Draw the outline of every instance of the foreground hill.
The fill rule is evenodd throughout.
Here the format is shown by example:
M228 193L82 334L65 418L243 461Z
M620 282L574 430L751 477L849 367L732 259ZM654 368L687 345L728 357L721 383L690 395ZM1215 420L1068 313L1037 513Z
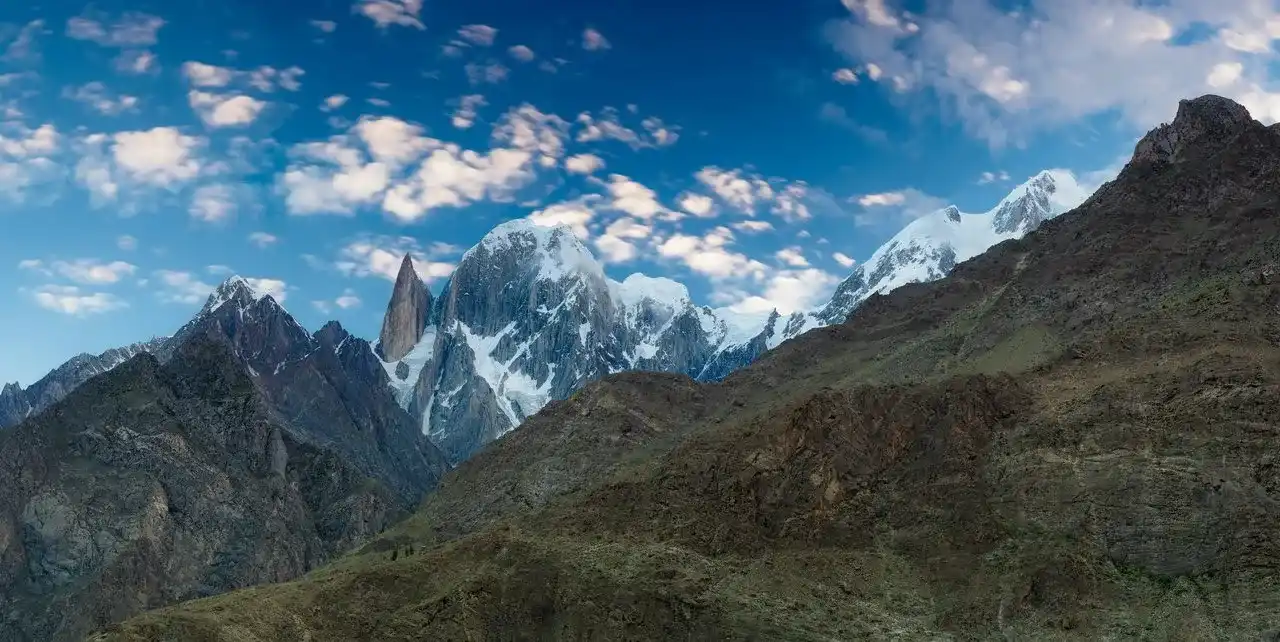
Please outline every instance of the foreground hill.
M1118 178L1072 211L955 268L947 278L869 298L845 324L809 331L713 386L676 376L633 374L608 378L544 409L521 429L459 466L414 516L356 552L297 581L245 590L148 613L105 631L97 640L604 639L1274 639L1280 618L1280 460L1274 452L1280 421L1280 136L1230 100L1209 96L1181 103L1176 120L1147 134Z

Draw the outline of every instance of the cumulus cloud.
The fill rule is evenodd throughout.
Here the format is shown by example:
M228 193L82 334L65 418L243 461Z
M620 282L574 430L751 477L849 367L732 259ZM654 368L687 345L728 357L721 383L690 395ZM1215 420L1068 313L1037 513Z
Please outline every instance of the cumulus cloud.
M508 48L508 54L514 59L521 62L531 62L536 56L535 52L527 46L523 45L516 45Z
M25 203L32 195L57 196L42 188L64 177L64 169L56 160L62 148L62 136L52 124L45 124L35 129L31 129L18 125L10 125L8 134L0 128L0 199L16 204Z
M319 31L326 34L335 32L337 28L337 22L326 20L310 20L310 24Z
M264 249L278 242L278 237L268 233L259 231L249 234L248 241L252 244L261 249Z
M868 76L902 97L931 102L937 100L973 134L996 147L1022 140L1037 130L1062 126L1091 116L1115 113L1136 130L1144 130L1171 118L1179 99L1212 91L1240 100L1258 119L1269 123L1280 118L1280 103L1269 90L1269 66L1275 62L1272 42L1280 32L1280 14L1271 3L1237 0L1209 3L1179 2L1152 3L1129 0L1082 0L1070 3L1036 2L1024 11L1007 11L992 0L938 3L922 14L909 16L880 0L845 0L851 17L829 24L826 35L835 49L866 69Z
M569 156L565 161L565 168L569 173L576 174L589 175L604 168L605 164L604 160L597 155L586 153Z
M158 270L153 273L153 282L160 286L155 295L163 302L191 305L203 303L213 291L216 286L201 281L194 275L189 272L170 270Z
M830 294L832 288L839 282L838 278L820 269L810 268L798 270L780 270L768 276L762 294L748 295L731 305L731 309L744 312L762 313L776 310L782 314L811 310L825 301Z
M856 73L853 69L847 68L841 68L832 73L832 79L836 82L842 84L856 84L858 79Z
M348 96L340 94L336 94L330 96L325 99L321 107L321 111L329 112L340 108L348 102L349 98Z
M491 46L494 42L498 29L491 26L480 24L473 24L461 27L457 32L459 37L468 42L474 45L486 47Z
M680 207L686 212L698 217L705 217L714 216L714 202L712 198L705 195L693 193L684 193L677 200Z
M984 185L997 182L1004 182L1010 180L1010 175L1005 171L1002 170L997 172L985 171L981 173L977 182L978 185Z
M210 88L208 87L219 88L228 86L232 81L235 75L235 70L228 68L195 61L188 61L183 64L182 69L183 75L192 86Z
M137 97L129 95L115 95L101 82L93 81L78 87L68 87L63 90L64 97L81 103L104 115L117 115L129 111L135 110L139 102Z
M641 120L641 131L626 127L620 122L621 114L616 108L606 107L595 117L589 112L581 112L576 120L580 127L576 140L581 143L608 140L612 140L624 143L634 150L665 147L674 144L679 138L679 127L666 125L660 118L650 117Z
M791 246L777 251L774 256L787 266L804 268L810 266L809 262L804 256L802 248L795 246Z
M363 15L373 21L378 28L385 30L392 26L401 26L415 28L421 30L426 28L419 18L422 7L422 0L359 0L353 8L353 12Z
M840 265L845 268L851 268L856 264L856 260L845 254L838 252L832 253L832 258Z
M528 218L536 224L547 227L555 227L561 225L569 226L576 236L586 240L589 236L588 224L595 218L596 213L593 206L600 201L599 195L588 195L577 200L554 204L530 214Z
M232 186L223 184L210 184L198 187L193 196L189 209L189 213L192 218L201 221L211 223L222 223L234 217L238 209L236 193Z
M588 51L597 51L606 50L611 48L611 44L602 33L593 28L587 28L583 31L582 38L582 48Z
M690 269L698 273L714 278L723 279L734 277L740 278L753 276L760 279L768 272L768 268L762 263L743 254L729 249L735 240L732 232L729 228L721 226L714 229L702 236L683 234L672 235L659 245L658 250L661 257L680 260Z
M89 285L105 285L117 283L126 276L131 276L137 270L135 265L122 261L105 262L90 258L71 260L55 260L47 262L36 259L28 259L20 262L19 267L25 270L36 272L48 276L59 276L78 284Z
M128 235L122 235L117 238L116 244L118 249L125 251L131 251L136 250L138 246L138 242L135 237Z
M377 277L391 282L395 281L404 256L409 255L418 274L428 285L452 274L455 264L450 260L459 253L459 248L445 244L436 244L425 248L416 240L410 237L366 236L352 241L342 248L333 266L340 272L348 276L365 277Z
M157 16L132 11L124 13L114 20L107 14L92 12L69 19L66 25L66 35L72 39L90 41L104 47L122 48L127 47L144 47L156 44L158 31L165 25L165 21Z
M900 190L862 195L853 199L862 209L854 214L854 223L861 226L885 223L898 225L915 219L943 208L948 204L944 199L930 195L914 188L907 188Z
M469 129L475 122L478 108L487 104L483 96L479 94L472 94L460 97L457 102L457 107L452 117L451 122L454 127L461 129Z
M202 138L184 135L174 127L158 127L148 130L118 132L112 135L91 134L80 141L82 156L76 167L75 174L78 181L90 191L94 204L100 206L110 203L118 203L125 194L140 193L148 189L159 188L173 191L196 178L202 169L201 150L207 142ZM129 213L129 205L121 211Z
M99 292L89 292L75 286L55 285L44 285L30 291L30 295L37 305L45 309L71 316L84 317L116 310L127 307L127 303L117 296L109 293Z
M189 103L207 126L214 128L246 126L254 122L266 107L267 103L245 95L214 94L191 89L188 95Z

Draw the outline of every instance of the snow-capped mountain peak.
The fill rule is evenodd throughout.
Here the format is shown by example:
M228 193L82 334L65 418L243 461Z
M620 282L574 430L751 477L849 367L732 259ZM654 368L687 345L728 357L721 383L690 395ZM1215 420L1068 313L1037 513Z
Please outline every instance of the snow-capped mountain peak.
M268 292L254 287L250 280L238 275L233 275L221 283L210 295L201 311L203 313L213 312L227 302L235 302L238 307L246 308L268 296Z
M538 279L543 280L558 280L571 274L586 274L604 279L603 268L570 227L565 225L545 226L526 218L519 218L502 223L489 232L480 242L463 256L463 261L481 251L493 256L504 256L514 253L521 255L527 253L537 255Z

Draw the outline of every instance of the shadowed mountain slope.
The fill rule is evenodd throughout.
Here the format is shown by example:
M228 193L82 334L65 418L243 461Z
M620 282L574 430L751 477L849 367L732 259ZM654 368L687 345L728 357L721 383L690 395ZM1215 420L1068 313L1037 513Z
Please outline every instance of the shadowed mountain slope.
M1125 170L1078 208L956 267L947 278L870 297L844 325L817 329L784 344L716 385L697 385L681 377L637 374L610 377L542 410L525 427L459 466L415 516L356 552L295 582L241 591L144 614L98 636L98 640L597 639L829 640L834 639L1273 639L1280 624L1280 469L1274 447L1280 426L1280 133L1259 125L1230 100L1207 96L1181 103L1176 120L1146 135Z

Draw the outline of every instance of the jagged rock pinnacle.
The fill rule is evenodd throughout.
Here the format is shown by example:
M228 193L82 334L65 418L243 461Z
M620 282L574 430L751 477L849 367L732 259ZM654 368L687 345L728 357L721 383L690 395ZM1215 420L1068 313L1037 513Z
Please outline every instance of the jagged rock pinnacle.
M1254 122L1246 108L1230 99L1215 95L1205 95L1198 98L1180 100L1176 116L1171 123L1163 124L1146 134L1137 144L1133 157L1133 162L1161 163L1172 163L1180 160L1185 150L1199 141L1214 143L1224 143L1231 139L1249 124Z
M385 315L379 339L379 352L385 361L397 361L404 357L420 340L426 325L428 312L431 304L431 295L417 274L410 256L406 255L402 262Z

